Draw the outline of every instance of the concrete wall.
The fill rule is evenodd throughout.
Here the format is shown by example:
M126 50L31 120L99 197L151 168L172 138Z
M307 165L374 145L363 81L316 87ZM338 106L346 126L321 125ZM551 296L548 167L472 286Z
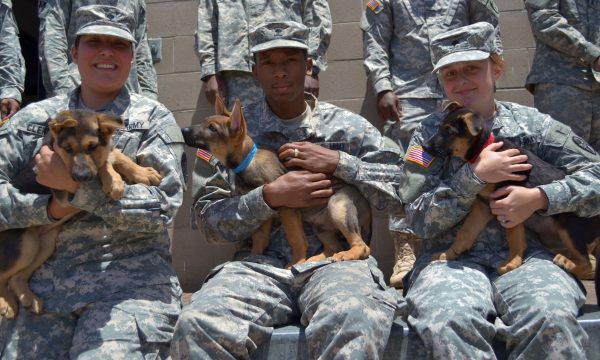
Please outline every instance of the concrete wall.
M196 25L197 1L183 0L146 0L149 19L149 38L162 38L162 60L156 64L159 81L160 100L173 112L180 126L196 123L211 113L212 109L205 100L199 74L199 64L193 49L193 36ZM363 0L329 0L334 25L331 45L328 54L329 68L320 75L321 86L320 99L361 114L377 126L381 126L376 116L374 96L366 78L362 63L362 43L359 22L363 6ZM499 84L498 98L532 106L532 97L523 87L525 77L529 69L533 52L533 40L522 0L496 0L501 12L500 22L506 60L508 64L506 74ZM188 193L176 221L172 251L174 265L185 291L193 291L199 288L207 272L213 267L231 257L234 248L229 245L209 245L190 229L189 222L191 199ZM393 249L386 231L385 216L377 213L374 219L374 236L377 240L371 243L373 252L388 277L393 263ZM195 155L191 149L188 153L191 167Z

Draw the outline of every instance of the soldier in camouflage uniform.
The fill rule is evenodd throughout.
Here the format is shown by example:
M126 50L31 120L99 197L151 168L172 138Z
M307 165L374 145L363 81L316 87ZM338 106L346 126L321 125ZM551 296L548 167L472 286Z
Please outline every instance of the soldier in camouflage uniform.
M319 87L318 74L327 67L326 52L329 46L332 29L331 16L327 0L260 0L246 1L224 0L201 0L198 9L198 26L196 34L196 49L200 62L201 79L205 83L205 94L210 104L214 104L215 96L219 95L231 105L235 99L239 98L244 106L264 99L262 89L252 76L251 71L252 62L248 38L249 32L257 26L266 21L293 21L301 23L310 28L309 47L308 52L314 62L312 74L307 74L305 80L305 90L318 96Z
M244 111L249 134L258 145L279 152L281 157L291 157L297 150L297 156L286 162L286 166L299 166L305 170L290 171L272 182L242 195L234 194L232 174L211 159L213 173L211 177L193 179L200 184L195 195L194 214L204 238L211 242L236 242L250 237L264 221L274 216L280 206L299 208L324 204L332 193L331 177L354 184L375 208L386 209L401 205L396 199L380 196L380 187L385 187L384 181L364 181L365 178L385 180L399 174L400 151L393 143L389 144L367 120L346 110L318 101L314 96L303 92L304 75L310 71L311 60L306 58L309 28L294 22L266 23L249 34L256 62L252 72L265 91L265 100L246 106ZM256 348L269 339L274 327L299 322L305 326L309 358L377 359L381 357L389 335L398 300L395 290L386 287L383 275L372 256L365 260L333 262L329 260L294 265L291 270L282 268L291 260L291 253L281 225L277 219L271 231L269 246L263 255L249 256L248 242L236 255L236 261L228 262L214 269L201 289L194 294L178 320L172 345L172 356L177 359L249 359ZM322 252L322 247L309 225L304 227L309 241L309 256Z
M384 122L384 134L397 142L406 150L413 132L421 121L430 114L438 110L444 97L441 86L432 71L433 67L431 58L430 39L440 33L483 20L498 26L498 11L494 0L444 0L422 1L394 0L371 0L366 5L362 19L364 64L377 98L377 109L380 120ZM389 285L401 288L403 278L413 266L415 259L415 251L419 246L420 240L407 227L402 213L390 217L390 233L395 249L395 264Z
M536 211L542 215L550 215L562 212L573 212L580 216L600 215L600 156L567 126L532 108L494 100L495 83L503 72L504 64L494 40L494 27L487 23L477 23L436 36L432 41L435 68L449 100L457 101L475 110L491 125L494 136L505 138L565 171L567 175L564 179L534 188L508 186L495 191L489 204L495 217L478 237L473 247L454 261L431 261L432 254L447 249L453 241L474 200L487 183L523 179L516 172L530 168L516 149L499 151L500 143L491 143L471 164L456 157L434 158L423 150L423 145L436 131L445 114L436 113L425 119L412 138L410 147L413 155L405 155L405 172L420 174L424 180L422 193L406 208L410 226L423 238L422 253L408 277L408 322L421 338L432 357L454 359L493 358L492 341L496 338L505 342L510 358L541 359L557 358L584 359L587 335L576 319L579 309L586 302L582 284L574 277L553 263L553 255L539 244L539 238L527 231L527 248L523 265L501 276L495 271L508 257L504 230L522 222Z
M15 115L0 131L0 218L0 230L52 223L67 214L81 211L61 227L55 254L31 277L30 288L44 301L44 312L38 316L21 307L15 320L0 319L0 356L4 359L66 359L167 358L173 329L181 307L179 282L170 264L169 243L166 226L172 222L181 203L184 186L182 163L184 145L180 130L170 112L156 101L130 92L124 86L134 54L134 19L132 14L115 7L95 5L78 8L76 15L78 43L72 48L72 56L81 73L82 84L70 93L54 97L28 106ZM160 186L126 185L123 199L110 202L102 191L99 179L80 184L74 183L59 157L42 143L49 119L64 109L91 110L121 115L127 127L114 135L114 146L144 166L151 166L162 174ZM69 207L63 208L49 195L22 193L11 185L11 181L35 156L37 167L37 180L41 185L72 192ZM97 69L98 64L115 65L114 69Z
M152 58L147 39L146 5L144 0L39 0L39 9L40 28L39 35L39 54L44 86L47 96L53 96L59 94L67 94L80 84L80 78L77 68L70 56L69 51L76 38L76 30L74 15L77 9L85 5L100 4L114 6L128 11L134 14L135 24L134 33L135 43L135 60L132 66L126 86L130 92L140 94L156 100L158 96L157 76L152 62Z
M536 43L536 49L531 70L526 81L526 86L534 95L534 102L536 108L571 127L575 133L582 137L596 150L600 152L600 2L585 0L526 0L525 4Z
M25 73L25 68L18 37L18 29L12 11L12 4L10 0L1 0L0 5L0 103L1 114L0 121L0 127L3 120L9 118L13 115L20 109L21 95L24 89Z

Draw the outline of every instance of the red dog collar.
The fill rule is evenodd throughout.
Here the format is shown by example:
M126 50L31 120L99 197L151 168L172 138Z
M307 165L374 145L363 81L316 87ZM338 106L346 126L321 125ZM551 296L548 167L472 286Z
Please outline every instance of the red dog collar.
M494 137L493 133L490 133L489 137L480 149L472 158L467 160L468 162L472 164L476 161L480 154L487 146L491 145L494 141Z

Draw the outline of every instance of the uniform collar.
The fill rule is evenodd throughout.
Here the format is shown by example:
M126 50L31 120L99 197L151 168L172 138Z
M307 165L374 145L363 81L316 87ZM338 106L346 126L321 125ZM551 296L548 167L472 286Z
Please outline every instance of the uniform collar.
M277 132L282 134L290 141L302 141L316 136L318 127L320 115L318 109L318 99L313 95L305 92L305 101L311 108L312 116L302 121L297 127L292 127L286 126L280 118L272 112L265 98L263 99L259 113L261 115L258 120L259 125L259 129L271 129L267 132Z

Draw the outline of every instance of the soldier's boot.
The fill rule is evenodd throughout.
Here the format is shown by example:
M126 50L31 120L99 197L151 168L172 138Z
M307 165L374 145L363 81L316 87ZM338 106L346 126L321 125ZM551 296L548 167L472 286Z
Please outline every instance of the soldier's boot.
M420 243L420 239L413 234L392 231L390 235L394 244L395 252L395 261L392 274L390 278L390 286L400 289L404 287L402 281L404 277L412 268L416 259L416 252L418 251Z

